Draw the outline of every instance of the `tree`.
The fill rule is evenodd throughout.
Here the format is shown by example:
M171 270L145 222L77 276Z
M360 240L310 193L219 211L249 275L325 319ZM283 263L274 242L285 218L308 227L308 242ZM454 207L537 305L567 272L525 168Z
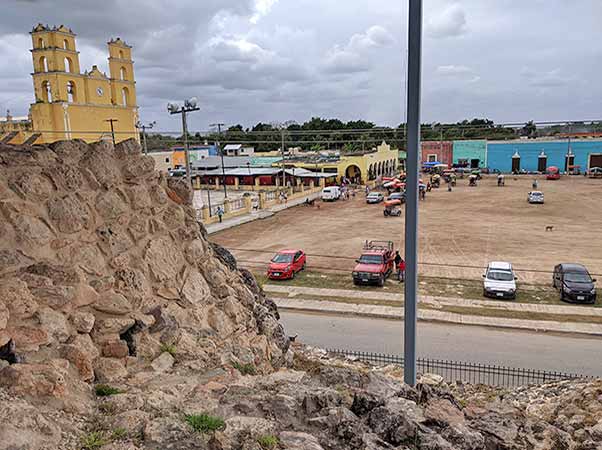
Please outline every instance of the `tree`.
M533 121L531 121L533 120L529 121L521 128L520 132L521 136L525 136L529 138L536 138L537 136L537 128Z

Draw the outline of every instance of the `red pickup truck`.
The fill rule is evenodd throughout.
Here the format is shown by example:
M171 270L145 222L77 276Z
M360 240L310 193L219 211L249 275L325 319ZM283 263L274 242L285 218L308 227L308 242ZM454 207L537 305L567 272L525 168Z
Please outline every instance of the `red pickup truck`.
M360 258L356 260L357 264L352 273L354 285L365 284L376 284L380 286L384 285L386 279L394 269L394 248L392 241L366 241Z

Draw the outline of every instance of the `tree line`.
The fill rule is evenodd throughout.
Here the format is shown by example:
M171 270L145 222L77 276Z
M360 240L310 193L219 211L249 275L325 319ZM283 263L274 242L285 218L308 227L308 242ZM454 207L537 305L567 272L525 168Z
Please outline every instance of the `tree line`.
M258 122L255 126L246 128L239 124L233 125L220 132L216 131L189 133L189 144L210 143L239 143L253 146L257 152L279 150L284 140L284 148L297 147L305 151L337 150L346 153L360 152L371 149L384 141L396 148L404 149L406 145L405 140L406 125L402 123L396 128L379 126L372 122L360 120L344 122L338 119L326 119L317 116L301 124L292 121L278 124ZM468 140L484 139L491 140L506 140L520 138L533 138L580 131L595 131L596 126L602 131L599 124L588 125L581 122L576 122L569 125L555 125L539 127L531 120L522 126L507 126L495 123L491 120L475 118L454 123L433 123L421 125L421 139L425 141ZM165 150L172 146L182 144L184 135L172 136L154 132L147 137L149 151Z

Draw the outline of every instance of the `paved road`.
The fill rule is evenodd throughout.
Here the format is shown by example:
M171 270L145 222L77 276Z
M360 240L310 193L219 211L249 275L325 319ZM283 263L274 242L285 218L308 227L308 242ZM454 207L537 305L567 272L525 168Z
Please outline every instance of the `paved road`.
M602 338L586 338L480 327L420 322L418 326L418 356L422 357L494 364L503 366L549 370L592 375L602 377L602 358L599 357L602 346ZM289 335L299 334L298 340L308 344L328 348L367 351L399 354L403 353L403 322L399 321L286 312L281 311L282 321Z

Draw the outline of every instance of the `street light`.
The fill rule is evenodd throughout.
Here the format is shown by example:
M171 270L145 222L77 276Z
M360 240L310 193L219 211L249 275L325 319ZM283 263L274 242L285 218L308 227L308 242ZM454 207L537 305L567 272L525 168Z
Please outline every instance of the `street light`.
M148 153L146 135L146 128L151 129L156 125L156 121L153 121L146 125L139 121L136 124L136 128L141 129L142 129L143 144L144 150L144 154L147 155Z
M201 110L197 106L197 102L198 102L196 97L193 97L184 101L184 106L181 106L175 103L168 103L167 108L168 111L171 115L176 114L182 114L182 123L184 139L185 154L186 174L189 184L191 181L190 162L189 157L188 134L186 117L186 113Z

